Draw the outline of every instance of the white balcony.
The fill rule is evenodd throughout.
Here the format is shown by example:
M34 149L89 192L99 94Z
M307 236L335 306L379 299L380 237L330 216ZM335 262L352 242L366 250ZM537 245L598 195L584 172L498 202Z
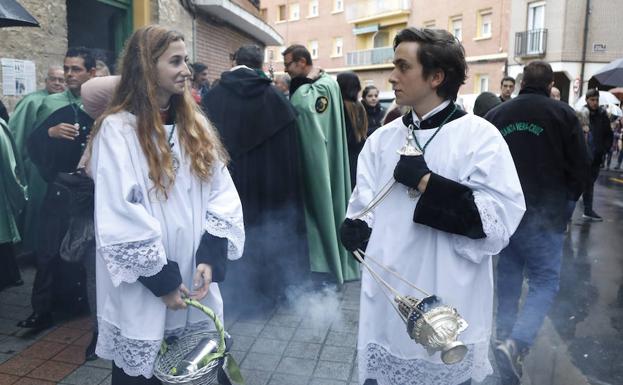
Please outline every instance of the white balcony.
M349 52L347 54L347 66L364 66L384 64L392 63L394 55L393 47L383 47L365 50Z
M408 15L411 10L411 0L358 0L353 4L346 6L346 18L348 22L353 23L364 22L396 15Z

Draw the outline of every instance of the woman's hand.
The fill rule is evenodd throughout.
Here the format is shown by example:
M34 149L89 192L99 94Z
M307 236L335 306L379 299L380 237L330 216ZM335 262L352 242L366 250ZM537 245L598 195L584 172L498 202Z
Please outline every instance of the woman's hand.
M178 288L167 294L161 297L162 301L165 303L166 307L170 309L175 310L183 309L187 307L187 305L182 298L182 295L188 297L189 293L188 289L182 283Z
M193 291L191 295L191 298L199 301L203 299L208 293L210 285L212 281L212 268L209 264L201 263L197 266L195 274L193 278Z

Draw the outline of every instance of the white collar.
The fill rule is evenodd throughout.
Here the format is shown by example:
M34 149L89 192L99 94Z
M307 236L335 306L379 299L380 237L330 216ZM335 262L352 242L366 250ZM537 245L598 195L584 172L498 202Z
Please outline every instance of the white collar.
M240 65L233 67L229 70L232 72L239 69L244 68L242 69L247 69L251 71L255 71L253 69L245 65Z
M448 106L451 102L450 100L445 100L440 104L436 107L427 113L420 119L415 112L416 111L412 109L413 123L416 127L419 127L421 121L425 120L428 118L441 111Z

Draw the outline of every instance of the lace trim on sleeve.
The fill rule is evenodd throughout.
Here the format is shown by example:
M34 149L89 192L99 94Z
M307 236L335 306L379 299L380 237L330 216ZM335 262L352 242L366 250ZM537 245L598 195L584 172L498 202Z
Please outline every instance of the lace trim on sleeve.
M234 260L239 258L242 256L245 239L244 226L242 218L225 218L210 212L206 212L206 225L205 230L209 233L215 236L228 239L228 260Z
M123 336L120 329L100 318L98 320L98 331L99 333L96 348L96 353L99 357L110 360L114 360L115 364L124 371L127 375L136 377L141 375L147 378L152 377L154 364L161 345L162 340L141 340L131 339Z
M496 208L493 202L482 195L474 192L474 200L480 215L484 233L486 234L486 238L480 239L471 239L467 237L458 235L453 235L454 241L454 248L457 253L477 263L481 260L483 256L489 256L498 254L508 243L510 235L497 213Z
M465 357L461 362L451 365L433 362L423 359L404 359L394 356L383 347L377 344L371 343L364 348L359 350L358 355L360 384L367 379L376 379L379 384L422 385L439 384L458 385L472 378L479 382L484 380L486 376L492 373L492 368L488 359L488 342L468 345L468 351Z
M122 282L132 283L136 281L139 276L149 277L154 275L159 272L166 263L166 255L161 241L157 238L155 239L122 243L101 247L99 250L106 263L113 284L116 288Z

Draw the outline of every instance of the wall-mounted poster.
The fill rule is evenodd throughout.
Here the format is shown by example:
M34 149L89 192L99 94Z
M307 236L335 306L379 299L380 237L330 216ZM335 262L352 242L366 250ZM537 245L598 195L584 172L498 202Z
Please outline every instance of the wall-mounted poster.
M21 96L36 91L36 75L34 62L26 60L11 59L7 58L2 58L0 61L2 68L2 93L6 96Z

